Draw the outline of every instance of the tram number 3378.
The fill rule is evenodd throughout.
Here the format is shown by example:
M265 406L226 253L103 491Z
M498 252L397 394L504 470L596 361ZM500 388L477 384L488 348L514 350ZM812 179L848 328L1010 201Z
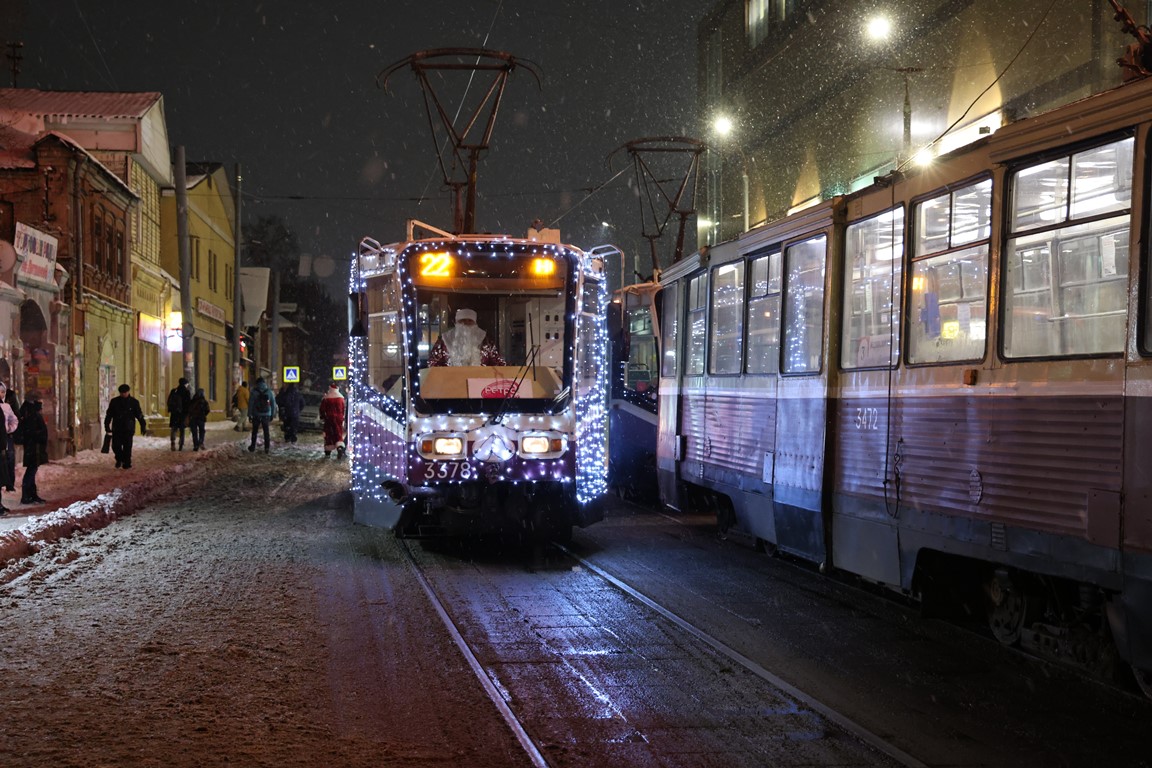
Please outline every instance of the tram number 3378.
M466 461L443 461L427 465L424 475L425 480L439 479L444 480L468 480L473 478L475 473L471 464Z
M856 428L862 430L875 430L879 429L879 408L864 407L856 409L855 424Z

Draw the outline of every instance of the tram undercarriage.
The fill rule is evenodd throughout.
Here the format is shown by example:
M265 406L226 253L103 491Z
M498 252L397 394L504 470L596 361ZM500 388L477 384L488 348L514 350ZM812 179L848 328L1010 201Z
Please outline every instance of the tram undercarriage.
M403 499L403 510L396 531L398 537L408 538L465 537L488 535L511 535L534 541L568 541L573 526L585 527L603 518L602 507L597 503L582 505L578 503L571 483L551 482L523 483L499 482L495 483L474 482L423 488Z

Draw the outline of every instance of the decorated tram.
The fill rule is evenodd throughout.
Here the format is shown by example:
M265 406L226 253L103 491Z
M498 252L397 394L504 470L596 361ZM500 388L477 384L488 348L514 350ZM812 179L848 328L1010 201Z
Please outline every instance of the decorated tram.
M524 239L500 235L455 235L411 220L405 241L386 245L364 238L351 277L349 436L356 521L389 527L404 537L469 536L511 531L534 541L567 538L574 526L585 526L603 518L599 503L607 482L608 301L601 257L560 242L558 230L531 230ZM484 355L447 354L457 320L483 339Z

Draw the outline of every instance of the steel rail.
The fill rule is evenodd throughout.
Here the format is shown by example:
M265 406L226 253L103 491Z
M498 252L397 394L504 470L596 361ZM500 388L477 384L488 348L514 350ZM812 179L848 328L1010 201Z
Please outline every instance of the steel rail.
M396 539L412 567L414 574L453 640L475 675L480 681L487 695L494 704L528 756L536 768L550 768L549 764L484 669L449 615L446 608L403 539Z
M838 726L849 734L908 768L929 768L924 763L853 720L810 696L739 652L648 597L606 571L559 544L552 544L588 570L627 594L728 658Z

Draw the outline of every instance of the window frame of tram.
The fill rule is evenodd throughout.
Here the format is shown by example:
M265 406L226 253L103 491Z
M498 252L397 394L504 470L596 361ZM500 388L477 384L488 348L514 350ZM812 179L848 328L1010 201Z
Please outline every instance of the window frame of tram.
M825 328L824 323L828 238L825 232L789 244L784 248L783 267L783 284L781 320L783 327L783 348L781 352L781 372L785 375L808 375L821 373L823 369L823 347Z
M682 320L679 311L682 281L678 281L662 291L661 338L661 353L660 374L662 378L674 378L678 376L680 356L677 343Z
M1129 266L1135 139L1130 133L1088 145L1064 150L1010 170L1008 216L1003 256L1001 353L1007 359L1091 357L1123 354L1126 342ZM1100 197L1110 196L1115 203L1100 205ZM1114 183L1104 188L1100 183L1110 178Z
M745 325L747 336L744 372L750 375L777 374L779 370L782 287L783 280L782 253L778 247L768 251L753 252L749 258L747 273L748 291Z
M706 370L705 363L708 337L707 330L708 290L707 279L708 275L705 270L688 278L686 300L685 347L684 376L703 376Z
M993 179L985 175L966 185L913 202L912 248L906 313L907 329L906 359L909 365L949 364L980 361L986 356Z
M905 208L902 204L868 217L848 223L845 233L843 270L844 278L841 331L841 368L845 370L894 368L899 360L903 282ZM888 243L882 238L885 231L889 232Z
M397 384L404 381L407 371L403 343L402 303L399 280L395 274L387 274L369 279L369 286L365 294L367 322L367 375L369 385L393 399L402 399L403 387L397 388ZM394 354L388 356L389 345L394 349Z
M709 284L708 371L710 375L740 375L743 367L745 301L745 263L741 258L712 268Z

